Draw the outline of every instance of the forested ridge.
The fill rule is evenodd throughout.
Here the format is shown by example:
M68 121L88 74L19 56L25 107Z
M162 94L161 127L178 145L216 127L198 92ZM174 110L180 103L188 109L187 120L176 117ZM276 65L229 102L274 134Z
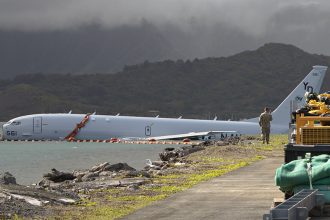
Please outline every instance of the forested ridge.
M146 116L177 117L181 115L185 118L212 118L216 115L220 119L232 119L236 120L244 118L255 117L261 112L264 106L276 107L297 85L311 69L313 65L330 65L330 57L322 55L308 53L294 46L276 43L269 43L253 51L246 51L229 57L197 59L193 60L167 60L160 62L146 62L136 65L125 66L123 70L115 74L88 74L84 75L66 74L36 74L20 75L13 78L0 81L0 120L5 121L17 116L35 113L67 112L71 110L75 113L97 112L99 114L113 114ZM322 90L329 90L330 76L328 72L325 78Z

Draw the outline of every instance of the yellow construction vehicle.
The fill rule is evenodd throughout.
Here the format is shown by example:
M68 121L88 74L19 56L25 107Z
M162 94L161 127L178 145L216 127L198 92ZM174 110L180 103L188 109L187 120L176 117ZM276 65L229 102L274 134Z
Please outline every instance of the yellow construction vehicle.
M294 117L295 127L295 143L298 144L307 145L326 144L330 144L330 107L329 102L330 98L330 94L326 93L318 94L313 93L311 94L307 94L306 97L308 102L303 108L299 109L294 113L293 112Z

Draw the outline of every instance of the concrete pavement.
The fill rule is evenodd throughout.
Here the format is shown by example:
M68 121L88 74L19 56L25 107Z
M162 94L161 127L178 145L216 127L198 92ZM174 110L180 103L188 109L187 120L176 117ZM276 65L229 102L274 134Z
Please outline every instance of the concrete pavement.
M284 197L275 185L274 181L275 169L283 163L283 157L274 157L265 159L252 164L206 182L197 185L188 190L173 195L164 200L156 202L149 206L139 210L132 214L121 219L134 220L140 219L149 220L168 220L185 219L189 220L198 219L208 219L239 220L243 219L250 220L262 219L263 214L268 213L274 197Z

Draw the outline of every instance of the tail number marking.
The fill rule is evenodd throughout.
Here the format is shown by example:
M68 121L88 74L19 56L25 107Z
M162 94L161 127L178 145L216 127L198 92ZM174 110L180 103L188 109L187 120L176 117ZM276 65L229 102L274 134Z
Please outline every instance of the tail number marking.
M313 93L313 89L314 91L313 87L308 85L310 83L308 82L303 82L304 88L304 90L308 92Z
M17 131L8 131L6 132L7 136L17 136Z

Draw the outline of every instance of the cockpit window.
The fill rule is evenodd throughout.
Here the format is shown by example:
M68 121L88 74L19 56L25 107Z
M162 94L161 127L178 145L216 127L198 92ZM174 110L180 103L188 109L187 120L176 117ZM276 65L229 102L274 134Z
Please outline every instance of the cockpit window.
M11 120L7 122L3 125L13 125L14 126L21 125L21 121L20 121Z
M11 120L7 122L6 121L5 125L10 125L12 122L12 120Z

